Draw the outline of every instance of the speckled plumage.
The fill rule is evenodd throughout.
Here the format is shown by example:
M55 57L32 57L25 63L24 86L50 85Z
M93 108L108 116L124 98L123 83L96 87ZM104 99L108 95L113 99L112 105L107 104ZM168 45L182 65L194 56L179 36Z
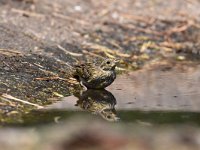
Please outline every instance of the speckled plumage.
M105 88L111 84L116 78L116 74L115 70L116 64L117 61L111 59L107 59L100 64L102 65L96 65L92 63L87 63L75 66L75 70L74 77L75 77L85 86L89 89L101 89Z
M80 93L76 93L75 96L78 97L78 100L75 106L78 106L83 109L93 113L93 114L97 114L101 116L105 119L109 121L118 121L119 119L117 116L115 108L116 102L116 100L114 96L108 91L104 89L103 90L89 89L85 91L81 91Z

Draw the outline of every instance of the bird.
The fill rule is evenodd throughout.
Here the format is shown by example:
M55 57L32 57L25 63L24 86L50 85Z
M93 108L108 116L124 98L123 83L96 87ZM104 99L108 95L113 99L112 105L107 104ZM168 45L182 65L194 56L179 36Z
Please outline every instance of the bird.
M83 84L87 89L103 89L110 85L116 79L116 75L115 68L118 61L119 63L119 60L115 59L106 59L99 65L94 64L96 63L86 63L78 65L75 65L75 70L73 74L73 77Z
M104 89L88 89L85 91L83 91L75 93L74 92L74 96L78 98L78 100L75 105L76 106L77 106L92 113L93 114L99 115L103 118L108 121L119 121L120 119L121 118L117 117L116 109L115 111L116 100L112 93Z

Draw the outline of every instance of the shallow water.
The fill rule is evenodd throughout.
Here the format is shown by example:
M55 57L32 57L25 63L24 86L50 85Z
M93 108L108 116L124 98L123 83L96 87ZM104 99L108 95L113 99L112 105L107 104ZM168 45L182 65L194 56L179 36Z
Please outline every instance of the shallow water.
M117 110L149 110L156 111L154 110L165 111L182 111L199 112L200 110L200 65L192 67L184 66L177 66L172 68L162 67L157 68L138 71L127 74L128 75L119 76L115 83L107 89L112 92L115 96L117 100Z
M117 116L121 119L116 122L131 123L133 123L141 125L149 126L166 125L191 125L200 126L200 118L199 120L200 113L194 112L177 112L153 111L143 112L145 111L125 110L120 110L118 111L117 112ZM23 116L23 122L19 123L6 124L4 125L13 126L34 126L45 125L51 123L58 123L62 121L63 120L70 119L73 117L80 118L76 116L81 116L81 118L97 118L102 119L100 120L105 121L105 119L99 115L92 115L89 113L85 111L62 110L56 109L58 110L49 110L33 111L30 113Z
M200 65L192 66L176 66L172 67L166 66L162 66L145 69L118 76L115 82L105 90L85 90L68 97L63 98L61 101L48 106L42 110L32 112L23 116L23 120L22 124L26 125L37 124L41 124L49 122L56 122L59 120L66 119L77 115L102 118L104 120L110 121L131 122L148 125L157 124L193 124L200 125L199 117L200 115Z
M159 68L141 70L118 76L114 83L105 90L109 91L115 98L117 103L115 107L118 110L127 110L158 111L183 111L200 112L200 87L199 89L200 81L200 65L193 67L183 66L179 67L179 66L174 67L169 70L165 70L163 67ZM62 101L47 107L49 108L64 109L68 109L73 110L78 108L74 106L78 98L73 96L65 97ZM95 99L95 93L92 98ZM92 91L88 94L91 95ZM97 98L99 96L97 93Z

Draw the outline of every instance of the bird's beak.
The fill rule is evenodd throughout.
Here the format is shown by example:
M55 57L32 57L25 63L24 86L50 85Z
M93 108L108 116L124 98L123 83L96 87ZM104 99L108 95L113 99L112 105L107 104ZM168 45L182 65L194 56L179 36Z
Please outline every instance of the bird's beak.
M114 59L113 63L114 61L112 69L116 69L115 68L118 64L120 61L120 59Z

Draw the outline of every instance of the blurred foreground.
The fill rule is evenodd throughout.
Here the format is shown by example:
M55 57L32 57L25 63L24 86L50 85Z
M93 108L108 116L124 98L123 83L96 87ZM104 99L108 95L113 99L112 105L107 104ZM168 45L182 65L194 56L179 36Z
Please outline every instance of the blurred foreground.
M80 117L74 117L76 118L70 119L66 122L60 122L57 120L57 124L53 125L43 126L38 128L34 127L24 128L5 128L0 130L0 142L2 150L27 150L36 149L51 150L55 149L60 150L89 150L87 149L103 150L167 150L171 149L176 150L196 150L200 149L200 132L197 127L185 126L161 126L163 127L155 126L151 126L150 124L143 122L139 122L136 124L128 124L120 123L110 124L103 122L99 120L91 119L87 119L87 117L83 119Z

